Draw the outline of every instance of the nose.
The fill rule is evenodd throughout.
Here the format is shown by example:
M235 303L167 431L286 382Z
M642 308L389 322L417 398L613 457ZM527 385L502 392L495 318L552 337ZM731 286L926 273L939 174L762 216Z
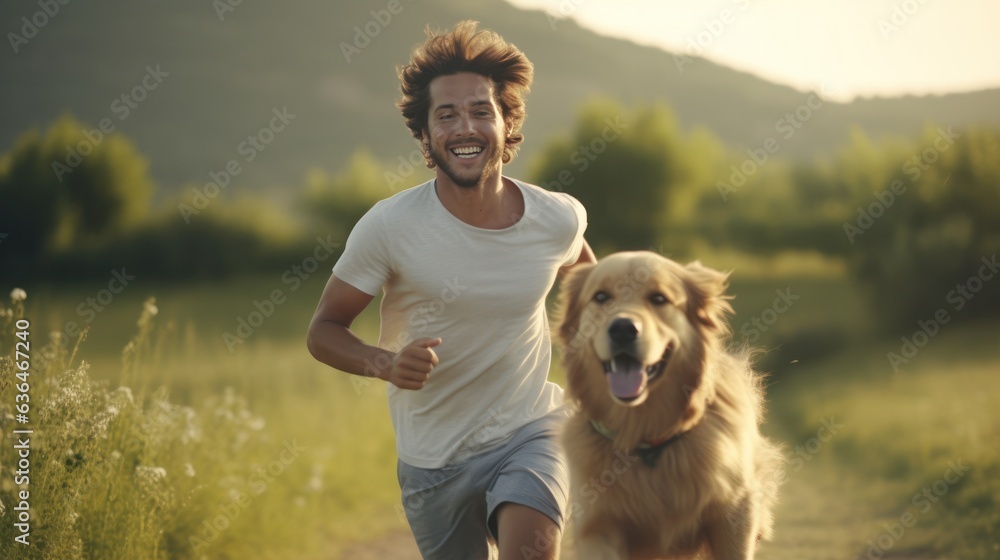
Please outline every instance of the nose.
M472 125L472 121L471 117L467 114L464 113L458 116L458 122L455 130L458 135L466 136L472 134L474 130Z
M618 318L613 320L608 329L609 336L612 342L619 345L627 344L635 342L640 332L638 325L633 320L626 318Z

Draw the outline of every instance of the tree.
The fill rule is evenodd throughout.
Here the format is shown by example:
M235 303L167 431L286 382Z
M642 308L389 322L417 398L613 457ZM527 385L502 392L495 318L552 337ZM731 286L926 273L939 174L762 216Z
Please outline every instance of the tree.
M916 328L916 321L926 320L943 308L953 320L1000 315L1000 283L979 276L981 272L991 274L989 264L1000 248L1000 162L996 156L1000 147L1000 135L996 131L972 129L954 133L930 126L908 150L886 149L886 156L879 160L883 183L857 193L848 222L858 225L863 232L852 245L851 260L853 274L869 291L871 303L883 326L893 331L903 328ZM846 169L858 164L848 156Z
M529 174L533 182L550 190L567 192L577 198L589 212L588 239L600 253L618 250L647 248L658 243L668 228L669 206L674 196L691 183L692 167L673 114L663 105L639 107L631 115L615 101L598 99L590 102L582 108L575 128L570 135L552 139L534 162Z
M375 159L367 149L361 148L352 155L345 170L332 177L322 170L316 169L309 171L299 204L323 231L345 239L357 221L378 201L392 195L396 185L411 180L410 176L417 170L410 165L405 177L400 175L397 170L390 170Z
M60 218L59 200L60 196L58 183L52 179L37 131L32 130L19 139L12 151L0 159L0 233L6 234L0 252L0 260L10 266L23 266L38 259L51 246Z
M4 248L3 255L24 264L34 263L53 251L67 248L96 246L139 224L146 215L154 188L148 174L148 164L129 140L119 133L106 134L86 126L69 115L53 123L43 138L36 130L31 130L19 139L10 153L0 159L0 223L8 236L9 246Z

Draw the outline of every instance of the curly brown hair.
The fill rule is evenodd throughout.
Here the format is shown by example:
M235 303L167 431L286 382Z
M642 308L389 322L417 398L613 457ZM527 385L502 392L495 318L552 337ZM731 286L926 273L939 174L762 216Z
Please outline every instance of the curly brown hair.
M506 135L502 161L507 164L515 155L524 137L520 130L526 116L524 100L533 79L533 65L517 47L504 41L497 33L489 30L477 30L478 22L468 20L457 23L451 31L439 35L428 26L425 31L429 39L414 49L409 63L397 69L403 96L397 105L401 110L406 125L416 139L421 140L423 130L427 130L430 105L429 85L438 76L467 72L475 73L488 78L494 83L496 100L501 110Z

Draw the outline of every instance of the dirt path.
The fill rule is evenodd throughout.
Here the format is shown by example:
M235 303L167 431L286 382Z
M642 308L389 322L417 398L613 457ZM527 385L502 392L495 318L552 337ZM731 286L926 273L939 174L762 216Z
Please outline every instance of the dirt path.
M788 479L781 491L781 502L776 513L775 541L763 544L756 557L772 560L851 560L865 557L866 543L871 539L877 539L883 532L882 519L871 514L872 506L866 499L865 482L844 471L842 467L821 453L814 457L797 472L788 472ZM421 560L411 535L407 532L399 532L370 542L354 544L341 555L342 560ZM940 557L904 551L905 535L898 546L882 551L881 560L932 560ZM565 543L563 560L575 560L576 556ZM883 512L887 520L900 514L890 507Z

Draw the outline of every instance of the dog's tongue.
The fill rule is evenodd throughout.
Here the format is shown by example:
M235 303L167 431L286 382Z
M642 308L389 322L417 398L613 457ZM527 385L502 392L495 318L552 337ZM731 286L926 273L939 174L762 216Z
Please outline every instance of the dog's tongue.
M647 377L645 369L641 363L628 357L620 356L614 358L612 370L606 373L612 394L621 400L629 400L639 397L646 385Z

